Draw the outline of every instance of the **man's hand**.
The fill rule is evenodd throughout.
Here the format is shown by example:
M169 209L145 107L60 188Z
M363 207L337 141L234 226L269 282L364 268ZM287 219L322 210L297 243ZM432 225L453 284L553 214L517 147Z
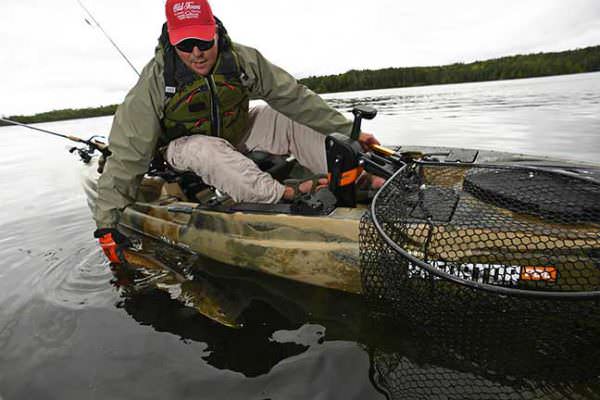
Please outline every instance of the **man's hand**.
M132 246L130 240L116 229L112 228L102 228L104 229L99 229L94 232L94 237L99 239L99 243L104 253L111 263L117 264L121 264L125 262L123 251L124 249Z
M369 151L371 146L374 145L380 145L380 142L376 139L374 135L369 133L363 132L361 132L358 138L358 140L362 147L364 151Z

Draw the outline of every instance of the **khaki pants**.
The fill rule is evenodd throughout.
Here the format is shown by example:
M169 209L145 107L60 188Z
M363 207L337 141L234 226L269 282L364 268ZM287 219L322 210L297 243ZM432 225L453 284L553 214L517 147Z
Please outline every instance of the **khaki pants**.
M250 128L241 144L236 148L224 139L202 135L187 136L171 141L166 152L166 160L177 171L191 171L200 176L205 183L229 194L235 202L277 203L282 197L284 192L284 186L275 180L268 174L260 170L253 161L245 157L242 153L255 150L277 155L293 154L299 163L314 173L327 173L327 166L325 148L325 135L296 122L267 106L256 106L250 108Z

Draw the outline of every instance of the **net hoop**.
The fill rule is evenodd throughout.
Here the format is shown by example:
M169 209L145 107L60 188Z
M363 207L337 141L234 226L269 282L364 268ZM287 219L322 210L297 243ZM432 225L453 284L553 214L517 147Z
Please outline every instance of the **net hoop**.
M391 178L387 179L383 186L377 191L369 208L371 220L380 238L392 249L414 265L423 269L434 276L471 289L480 290L500 295L543 299L580 300L593 300L600 299L600 290L571 292L572 291L546 291L511 288L467 280L438 269L426 262L414 256L402 248L387 235L379 219L376 211L381 195L400 175L405 174L411 164L406 164L397 171ZM516 166L504 164L472 164L418 161L414 161L413 165L421 165L429 167L462 167L466 168L475 167L485 169L523 169L540 172L551 173L581 180L591 184L600 186L600 182L596 179L567 171L544 167L530 166Z

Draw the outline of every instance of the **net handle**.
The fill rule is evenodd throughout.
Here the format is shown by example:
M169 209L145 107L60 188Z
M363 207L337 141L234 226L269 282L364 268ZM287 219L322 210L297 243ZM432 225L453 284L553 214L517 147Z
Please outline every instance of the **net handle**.
M375 210L380 195L397 177L405 172L411 164L407 164L402 167L390 178L385 183L376 193L370 206L371 218L376 229L385 242L396 252L400 254L410 262L419 267L424 269L433 275L466 287L509 296L532 297L540 299L586 300L600 298L600 291L574 292L560 292L538 291L509 288L465 280L435 268L429 264L417 258L402 248L392 240L388 236L378 220ZM447 163L414 161L415 164L439 166L467 166L467 165L479 167L484 166L492 168L497 168L518 169L518 166L485 164Z

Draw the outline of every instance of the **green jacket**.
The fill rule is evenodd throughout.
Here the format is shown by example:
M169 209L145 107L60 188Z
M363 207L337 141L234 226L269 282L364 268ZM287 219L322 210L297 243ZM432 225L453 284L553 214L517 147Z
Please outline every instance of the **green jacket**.
M94 217L98 228L117 227L121 211L134 202L139 185L150 164L160 137L164 134L161 122L164 116L164 108L166 103L163 71L164 59L161 48L157 47L155 57L143 70L137 84L133 87L117 110L113 122L109 138L109 147L112 154L108 159L98 183ZM271 107L292 119L325 134L337 132L349 135L353 123L327 104L321 97L297 82L295 78L282 69L269 62L255 49L234 43L234 49L238 57L240 65L247 76L246 82L250 98L265 100Z

